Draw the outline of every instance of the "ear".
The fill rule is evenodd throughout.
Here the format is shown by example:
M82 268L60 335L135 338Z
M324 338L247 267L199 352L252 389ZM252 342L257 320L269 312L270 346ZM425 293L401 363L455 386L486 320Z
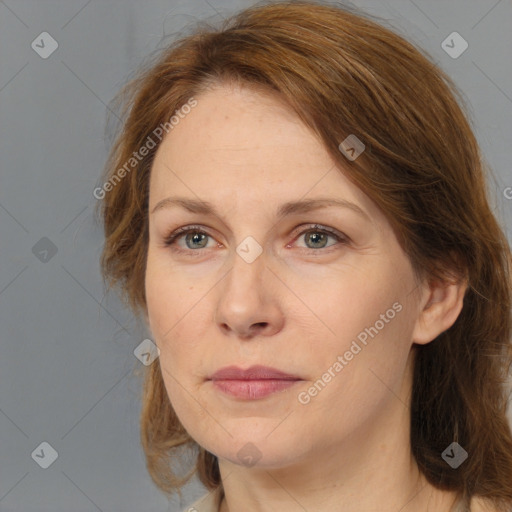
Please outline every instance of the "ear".
M460 279L457 281L431 281L426 285L424 285L420 300L420 312L413 331L412 342L419 344L427 344L433 340L440 334L448 329L454 324L462 309L464 296L467 288L467 279Z

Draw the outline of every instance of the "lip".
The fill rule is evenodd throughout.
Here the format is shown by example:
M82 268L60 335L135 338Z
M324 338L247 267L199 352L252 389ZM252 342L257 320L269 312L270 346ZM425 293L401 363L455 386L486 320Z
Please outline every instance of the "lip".
M284 391L302 380L298 377L270 367L257 365L246 369L242 369L235 366L224 367L213 374L209 379L215 388L233 397L248 400L260 399L277 392Z
M300 377L286 373L280 370L270 367L259 365L255 365L245 369L243 369L236 366L228 366L220 369L210 376L209 380L301 380Z

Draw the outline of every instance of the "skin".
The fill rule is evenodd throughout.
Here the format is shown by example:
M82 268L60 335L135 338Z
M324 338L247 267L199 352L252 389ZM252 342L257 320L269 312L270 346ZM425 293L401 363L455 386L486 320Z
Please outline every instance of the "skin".
M160 363L168 396L182 424L199 444L217 456L226 496L221 506L222 512L244 510L253 512L323 510L363 511L449 511L455 495L435 489L423 479L411 454L409 442L410 399L413 355L417 345L428 343L453 324L460 312L466 284L416 282L410 263L382 211L334 163L318 139L273 96L225 84L196 97L198 104L164 139L156 155L151 173L149 211L149 242L146 274L147 322L160 352ZM214 388L207 376L227 365L246 367L255 364L275 367L303 379L289 389L252 401L231 398ZM397 302L403 307L306 405L298 401L299 392L308 390L350 348L352 341ZM341 198L360 206L367 218L350 209L333 207L277 218L276 211L283 202L323 197ZM174 195L211 202L219 212L219 217L189 212L177 206L153 210L160 201ZM209 235L205 238L182 235L173 247L164 245L166 236L180 227L197 225ZM235 249L250 235L261 245L262 253L250 264ZM258 462L249 466L236 454L250 442ZM345 244L318 232L314 224L333 229L349 238Z

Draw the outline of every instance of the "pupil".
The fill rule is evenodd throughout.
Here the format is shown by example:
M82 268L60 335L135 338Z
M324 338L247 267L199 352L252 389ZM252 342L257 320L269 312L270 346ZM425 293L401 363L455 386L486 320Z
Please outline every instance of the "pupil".
M193 245L200 242L199 238L203 237L204 239L205 235L201 233L193 233L190 235L189 233L188 238L189 242L191 239Z
M320 237L321 238L326 236L326 235L321 233L317 233L315 234L310 234L309 236L308 234L310 242L312 239L312 243L315 244L321 243L320 241L319 243L318 237ZM317 240L314 240L315 239Z

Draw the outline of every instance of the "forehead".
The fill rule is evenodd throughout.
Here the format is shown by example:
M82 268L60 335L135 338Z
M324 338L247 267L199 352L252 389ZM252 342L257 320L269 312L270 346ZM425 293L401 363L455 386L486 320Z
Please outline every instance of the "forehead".
M276 98L260 92L228 86L220 87L196 97L197 104L165 137L156 154L151 172L150 209L169 194L205 199L219 205L239 203L251 204L257 207L317 196L335 196L360 204L363 209L375 211L375 207L366 195L347 178L339 165L334 162L318 138L303 124L299 118Z
M325 164L330 163L320 143L294 113L275 98L259 92L227 86L208 91L196 98L197 104L166 136L160 146L156 159L163 153L166 158L170 156L173 160L182 163L209 160L225 160L231 165L248 165L256 161L259 167L266 158L270 165L277 160L293 157L299 147L306 145L301 156L306 156L308 161L318 161L322 156ZM302 161L294 156L293 161Z

